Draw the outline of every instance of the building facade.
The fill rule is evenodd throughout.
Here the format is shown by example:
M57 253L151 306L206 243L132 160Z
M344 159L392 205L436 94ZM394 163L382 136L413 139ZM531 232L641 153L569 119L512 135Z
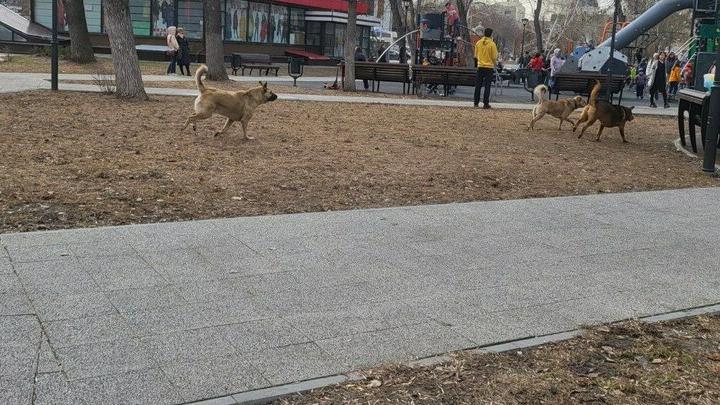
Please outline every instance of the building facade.
M256 0L223 0L224 13L223 18L225 52L260 52L273 55L284 55L287 50L300 50L333 58L341 58L343 54L348 5L346 0ZM203 5L201 0L129 0L131 21L137 44L164 44L168 26L184 27L194 49L202 48L203 28ZM107 46L102 6L102 0L84 0L88 29L96 46ZM358 45L369 51L371 28L380 25L380 19L375 18L374 1L358 1ZM29 16L31 20L47 27L51 26L51 0L31 0ZM58 1L60 20L59 27L66 27L62 10L62 1Z

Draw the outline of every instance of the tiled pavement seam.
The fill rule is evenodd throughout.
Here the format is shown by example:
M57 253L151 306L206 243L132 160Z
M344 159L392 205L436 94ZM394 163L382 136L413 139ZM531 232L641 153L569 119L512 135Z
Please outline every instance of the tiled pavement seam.
M35 385L36 401L105 402L119 398L129 403L190 401L339 373L389 361L401 361L531 335L539 335L573 328L579 323L597 323L717 302L718 276L707 269L718 257L699 257L692 249L715 240L717 225L702 218L719 198L717 188L660 192L414 207L201 221L22 234L0 235L0 294L15 297L17 311L30 302L49 339L48 349ZM0 332L23 337L23 332L2 316ZM22 396L31 380L14 380L8 392ZM9 349L13 356L24 351Z

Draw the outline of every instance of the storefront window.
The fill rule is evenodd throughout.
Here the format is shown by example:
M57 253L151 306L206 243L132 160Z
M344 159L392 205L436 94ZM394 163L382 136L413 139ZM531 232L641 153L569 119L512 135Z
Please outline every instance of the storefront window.
M4 26L0 25L0 40L3 41L13 41L13 32Z
M344 42L346 24L329 23L325 23L323 47L323 54L328 56L341 57L343 56Z
M101 0L85 0L84 3L86 19L87 26L89 33L98 33L102 32L101 20L102 14L102 7Z
M225 20L229 23L225 25L225 39L235 41L247 41L247 30L248 26L247 24L248 2L245 0L228 0L226 4L226 15Z
M320 47L321 43L322 23L310 21L311 22L307 22L307 29L306 44L307 46Z
M269 5L261 3L253 3L249 3L248 28L249 42L255 42L264 43L269 42Z
M48 28L52 28L52 0L33 0L33 9L35 22ZM64 9L62 1L58 0L57 2L58 12L58 27L60 30L67 31L65 19Z
M203 4L201 0L178 0L178 26L184 28L188 38L202 38L203 32Z
M176 26L175 15L175 0L152 0L153 4L152 11L153 28L152 33L153 36L163 37L167 35L167 28L171 26Z
M288 34L289 10L287 7L283 6L272 5L271 8L269 31L269 36L274 44L283 44L287 43Z
M370 56L370 27L364 26L358 26L357 28L359 32L359 45L363 51L366 56Z
M289 40L289 44L300 45L305 45L305 31L304 10L300 9L291 9L290 12Z
M140 36L146 36L150 35L151 20L150 3L146 0L129 0L131 20L134 34Z

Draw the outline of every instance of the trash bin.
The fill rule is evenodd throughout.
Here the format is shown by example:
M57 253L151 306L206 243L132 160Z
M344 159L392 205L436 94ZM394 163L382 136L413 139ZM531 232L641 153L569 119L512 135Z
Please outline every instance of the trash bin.
M288 61L288 72L289 76L293 78L294 82L294 87L296 87L296 83L297 79L303 75L304 71L304 58L300 58L290 57Z

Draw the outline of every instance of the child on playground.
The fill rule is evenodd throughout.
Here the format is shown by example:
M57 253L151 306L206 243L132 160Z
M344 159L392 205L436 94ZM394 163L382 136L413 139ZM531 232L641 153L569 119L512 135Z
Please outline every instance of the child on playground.
M635 79L636 93L637 99L641 100L644 99L644 93L647 81L647 77L644 70L638 71Z
M680 80L681 82L681 69L679 61L676 61L672 67L670 73L668 83L669 81L669 97L675 97L678 91Z

